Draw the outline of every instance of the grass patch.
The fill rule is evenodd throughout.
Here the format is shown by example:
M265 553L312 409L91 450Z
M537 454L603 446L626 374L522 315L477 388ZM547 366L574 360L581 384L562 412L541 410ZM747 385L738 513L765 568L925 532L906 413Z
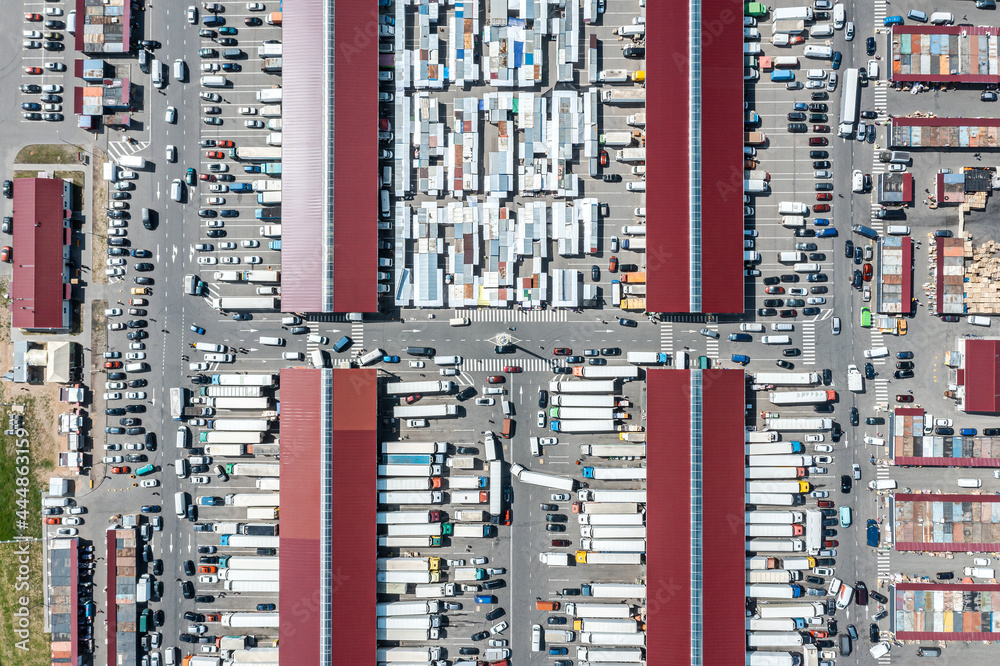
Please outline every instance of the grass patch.
M39 172L37 170L14 170L14 179L35 178Z
M13 161L17 164L79 164L78 155L82 148L67 144L35 144L23 147Z
M0 544L0 663L39 666L51 664L49 636L43 632L45 586L42 577L42 544L39 540L29 542ZM52 416L46 408L46 414L40 414L35 398L26 397L21 400L25 408L24 421L29 447L19 449L17 436L0 435L0 541L7 541L19 536L40 538L42 534L39 491L43 489L37 477L38 468L45 462L52 468L52 461L36 457L35 438L43 435L43 420ZM21 597L27 597L28 619L28 639L17 634L16 612L23 607ZM0 404L0 420L6 428L11 410L10 405ZM26 576L20 571L26 555L28 572ZM0 385L0 403L6 398L4 388ZM28 460L17 460L19 456Z

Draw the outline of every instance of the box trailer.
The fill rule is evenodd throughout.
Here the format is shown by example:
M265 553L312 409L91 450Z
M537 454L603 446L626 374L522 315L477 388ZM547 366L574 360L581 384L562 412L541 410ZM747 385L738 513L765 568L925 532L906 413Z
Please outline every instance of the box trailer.
M837 392L834 390L813 390L811 391L794 391L768 392L768 398L771 403L777 405L811 405L820 404L837 400Z
M640 526L580 525L581 536L590 538L601 539L631 539L635 538L646 539L646 526Z
M577 492L577 499L581 502L636 503L646 503L646 490L604 490L582 489Z
M428 477L441 475L442 470L442 465L398 464L390 464L388 465L378 465L377 470L378 476L383 477L422 476Z
M628 604L576 603L566 603L564 609L564 613L570 616L584 618L629 618L633 616L631 608Z
M488 491L460 491L458 492L450 492L449 497L450 503L455 504L480 504L488 502Z
M415 504L442 504L444 500L443 493L439 491L417 492L419 491L389 491L378 493L378 502L381 504L396 504L400 505Z
M753 571L747 572L746 581L749 584L787 584L801 579L801 572L793 572L785 570L769 570L765 571Z
M387 536L441 536L443 532L443 523L402 523L386 525L385 530Z
M785 455L757 455L747 456L748 464L749 467L784 466L791 467L804 467L812 466L814 458L810 455L806 455L787 454Z
M590 551L588 550L578 550L575 555L576 562L580 564L611 564L638 565L642 564L643 557L641 552Z
M750 493L805 493L810 491L811 487L809 482L805 481L749 481L745 483L745 492Z
M757 538L747 540L745 547L746 552L805 552L805 545L803 540L799 539L773 539Z
M645 633L623 634L624 633L590 632L584 632L580 634L580 641L585 644L604 645L610 645L641 646L645 645Z
M783 442L761 443L749 444L745 446L745 455L775 455L803 453L805 449L801 441L785 441Z
M565 492L569 492L573 490L575 486L575 481L569 478L550 474L531 471L516 463L511 466L510 474L523 483L551 488Z
M635 619L627 618L578 618L573 621L573 628L577 631L616 633L621 633L632 634L640 632L640 627L638 623Z
M805 418L767 418L766 422L768 429L777 430L808 431L828 431L832 429L833 425L833 418L807 417Z
M801 511L749 511L745 513L745 522L749 524L783 524L800 523L804 521L806 515Z
M403 441L401 442L381 442L379 451L383 454L444 454L448 452L448 442L415 442Z
M488 487L488 477L482 476L453 476L447 478L447 484L449 489L471 489L484 488Z
M408 616L419 615L427 615L440 613L441 605L439 601L404 601L402 602L389 602L376 604L376 617L383 617Z
M596 408L611 408L616 406L617 399L612 395L563 394L557 394L552 396L550 401L551 405L559 407Z
M750 480L765 479L795 479L804 478L807 472L805 467L751 467L745 469L745 479Z
M390 395L435 394L440 394L451 393L457 390L457 384L452 381L418 381L416 382L394 382L385 384L385 394Z
M553 420L549 422L549 427L552 432L573 433L584 433L615 432L618 430L614 420L610 419L586 419L572 420Z
M789 599L802 597L805 594L803 588L799 585L792 584L786 585L777 585L753 584L745 586L745 595L748 597L754 597L760 599Z
M603 480L640 480L646 478L646 467L595 467L587 466L582 468L582 474L584 478Z
M641 553L646 551L646 543L645 539L598 539L580 538L581 550L586 550L612 552L626 552Z
M802 502L802 496L788 493L746 493L744 502L748 504L759 505L790 506L799 506Z
M596 381L550 381L548 386L550 393L599 393L614 394L615 390L615 382L612 380L598 380Z
M630 514L578 514L577 518L580 525L605 525L630 526L643 525L645 516L639 513L632 513Z
M803 638L801 633L794 632L749 632L747 643L750 648L765 647L800 647L803 643Z
M644 458L646 454L646 446L643 444L613 444L591 445L585 444L580 446L581 455L588 455L596 457L615 458Z
M788 373L764 372L752 373L753 383L758 384L764 384L796 386L816 385L821 383L822 378L820 373L810 372Z
M415 524L441 521L440 520L441 515L439 511L428 511L404 511L378 512L376 515L376 524Z
M807 603L763 603L757 605L756 616L764 619L773 618L802 618L821 617L825 612L825 604L821 602L809 602Z
M646 599L646 587L644 584L630 583L590 583L581 585L581 594L585 596L590 596L608 598L635 599Z

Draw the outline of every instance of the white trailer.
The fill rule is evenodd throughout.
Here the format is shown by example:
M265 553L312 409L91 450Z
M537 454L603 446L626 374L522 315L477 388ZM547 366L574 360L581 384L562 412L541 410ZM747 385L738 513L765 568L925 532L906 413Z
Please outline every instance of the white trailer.
M801 579L801 572L792 572L781 569L770 569L772 570L754 571L749 571L746 575L746 583L751 584L786 584L794 582Z
M642 649L625 647L612 648L577 646L577 658L581 666L586 663L590 666L620 666L630 664L638 664L643 662Z
M605 395L595 394L556 394L552 396L550 401L553 406L564 407L579 407L610 408L615 407L617 401L615 396L609 394Z
M810 372L790 373L760 372L758 373L753 373L753 383L766 385L799 386L815 385L821 383L822 379L820 373Z
M417 490L427 490L431 488L431 479L426 477L392 477L388 478L378 478L376 485L377 490L382 491Z
M583 618L627 618L632 617L631 607L627 604L575 603L565 603L564 612L568 615Z
M800 496L788 493L747 493L745 496L745 503L748 504L765 506L769 505L778 506L796 506L800 503L799 498Z
M230 627L257 628L273 628L279 626L279 616L278 612L236 612L232 613L222 613L220 620L220 625Z
M747 444L745 447L745 455L784 455L796 453L802 453L803 449L800 443L792 441L786 441L784 442L762 443Z
M615 390L615 384L614 380L577 380L573 381L549 381L549 393L599 393L614 394Z
M583 644L604 645L615 645L640 647L645 645L645 632L631 634L619 633L599 633L581 632L580 639Z
M755 651L746 654L745 666L797 666L802 663L801 658L798 654L793 654L786 652ZM812 664L819 663L814 660ZM805 662L808 666L810 662Z
M827 431L832 429L833 425L833 418L809 417L804 418L772 418L766 419L768 429L777 430L806 431Z
M636 599L646 599L646 586L642 584L614 583L591 583L589 586L590 596L605 598Z
M598 632L615 633L639 633L640 629L636 620L629 618L601 618L580 618L574 621L574 627L578 630L594 633Z
M409 405L397 406L393 408L393 416L397 418L439 418L457 415L457 406L453 404L428 404L424 405Z
M443 529L442 523L424 523L420 524L400 524L388 525L386 528L386 536L395 537L422 536L441 536Z
M279 570L279 558L274 556L258 556L236 555L234 556L224 556L219 558L219 566L222 568L237 569L260 570Z
M377 473L379 477L411 477L415 476L420 477L429 477L434 476L440 473L440 466L436 465L406 464L377 465Z
M442 454L447 453L448 447L448 442L417 442L404 441L400 442L381 442L380 447L381 454Z
M813 457L810 455L806 455L784 454L786 455L765 455L761 456L755 455L748 457L748 467L779 467L783 466L792 467L807 467L813 465Z
M406 583L425 584L439 581L440 575L438 571L376 571L376 582L385 583Z
M637 513L631 514L578 514L578 521L580 525L604 525L627 526L635 526L644 524L644 515Z
M792 618L778 618L772 619L748 618L745 624L746 631L794 631L796 628L796 621Z
M641 480L646 478L646 467L583 467L583 474L584 478L591 478L601 480Z
M762 479L796 479L805 475L805 468L785 467L754 467L745 469L745 479L751 480Z
M633 514L639 512L639 505L635 502L612 502L584 501L580 506L580 513L585 514Z
M583 564L607 564L630 565L638 565L642 564L642 552L609 552L587 551L580 550L576 554L577 562Z
M640 553L645 552L646 547L646 543L645 539L594 539L582 538L580 541L582 549L590 551L619 552L635 552Z
M455 476L447 478L447 484L449 489L474 489L487 487L488 483L488 478L484 476Z
M646 538L646 526L607 526L581 525L580 529L582 537L602 539L613 539Z
M773 391L768 393L768 398L771 403L775 405L811 405L820 404L836 400L837 396L836 391L830 390L811 390L807 391Z
M748 636L748 646L752 648L761 647L800 647L803 643L803 639L801 634L796 632L750 632Z
M515 463L511 467L510 471L513 476L523 483L551 488L562 491L569 492L573 490L575 486L575 481L569 478L550 474L531 471L519 464Z
M417 491L388 491L388 492L378 492L378 502L381 504L397 504L401 505L412 504L442 504L444 500L442 492L438 491L419 492Z
M755 597L761 599L789 599L798 598L802 593L801 587L796 585L762 584L745 585L745 595L748 597Z
M745 484L745 492L750 493L802 493L809 492L811 487L808 481L747 481Z
M745 430L745 442L750 443L765 443L778 441L779 437L778 432L768 431Z
M419 381L417 382L394 382L385 384L385 394L390 395L433 394L440 394L451 393L457 390L457 384L452 381Z
M266 592L277 593L279 590L279 581L275 580L253 581L226 580L223 584L224 589L228 591L247 592Z
M404 524L425 523L432 522L432 518L431 514L437 514L436 510L435 512L426 511L404 511L382 512L377 512L377 524Z
M274 477L264 477L255 479L255 487L259 490L263 490L280 491L280 478Z
M441 658L441 648L437 647L432 647L408 648L398 647L396 648L377 648L376 657L378 661L393 662L430 662Z
M767 603L757 604L756 617L767 619L772 618L803 618L818 617L823 615L825 611L825 604L820 602L805 602L803 603Z
M801 523L805 518L805 514L800 511L749 511L745 513L745 522L752 524L759 524L763 523L776 524L780 524Z
M488 502L488 491L459 491L449 493L450 504L481 504Z
M280 572L275 569L234 569L226 568L219 571L219 578L223 580L244 581L263 581L278 580Z
M438 599L448 597L452 597L456 595L456 587L454 583L448 583L444 584L425 584L415 585L414 594L416 598Z
M769 539L759 538L757 539L748 539L745 545L745 551L750 552L804 552L805 545L802 539Z

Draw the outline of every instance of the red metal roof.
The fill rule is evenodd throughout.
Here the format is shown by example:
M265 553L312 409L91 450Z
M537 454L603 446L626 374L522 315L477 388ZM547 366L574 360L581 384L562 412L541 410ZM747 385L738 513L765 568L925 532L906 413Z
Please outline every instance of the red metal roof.
M321 424L325 371L310 369L281 370L282 406L282 470L286 479L295 479L282 489L284 510L280 538L283 566L280 575L280 596L283 613L279 630L281 663L319 664L321 599L320 570L320 506L323 501L332 501L331 604L333 663L368 663L376 645L376 467L377 384L375 370L332 370L332 397L330 430L332 438L332 496L324 499L321 484Z
M913 290L913 240L909 237L904 237L902 241L901 294L901 312L906 313L913 311L914 307L912 294ZM908 180L912 197L912 175ZM904 188L904 198L905 196L905 186Z
M279 630L279 660L283 663L319 664L320 660L320 588L319 584L320 538L319 512L321 500L320 477L320 450L322 383L321 371L309 369L281 369L280 376L282 413L281 424L281 475L286 481L282 490L283 505L287 508L281 513L280 556L283 563L279 575L279 602L282 609Z
M105 589L106 619L105 633L107 644L107 666L117 666L117 607L116 603L117 593L117 575L108 575ZM117 547L116 530L108 529L105 534L106 571L117 573Z
M692 559L690 535L691 531L691 370L651 370L647 372L647 401L651 407L647 414L647 464L659 471L647 479L647 523L649 528L646 557L647 583L647 666L681 666L691 663L692 630L690 608ZM699 563L705 572L702 585L702 615L718 631L703 636L700 647L705 664L730 663L732 654L742 652L744 639L745 605L743 593L733 594L744 589L744 551L733 545L744 541L744 442L743 419L745 379L741 370L702 371L703 424L702 431L704 474L712 481L702 496L702 553ZM710 555L711 565L709 573L704 553Z
M687 3L655 2L646 7L647 30L660 37L646 42L646 69L657 73L646 80L646 111L659 120L646 125L647 164L646 220L647 228L646 270L648 283L647 310L655 312L690 312L690 190L691 156L689 149L691 113L689 55L689 11ZM743 312L743 272L742 265L743 193L742 172L743 122L741 105L734 101L734 91L742 89L742 2L732 0L705 0L702 4L703 23L701 41L701 196L702 312Z
M936 117L932 118L922 117L894 117L891 121L893 125L898 126L984 126L989 126L993 127L1000 126L1000 118L994 117Z
M13 277L11 287L12 327L26 329L61 329L64 325L63 315L64 277L63 250L64 234L63 181L58 179L25 178L14 180L13 203L13 231L18 245L13 254Z
M970 340L965 341L965 356L964 360L965 378L965 412L974 413L1000 413L1000 340Z
M283 12L283 55L286 71L295 71L297 76L284 78L282 104L286 127L283 133L283 248L282 309L297 312L377 312L377 294L378 146L377 136L378 100L378 61L374 54L377 14L372 3L356 2L334 3L332 42L338 46L328 55L316 50L323 44L325 22L316 20L316 3L294 2ZM333 307L327 305L323 290L332 273ZM333 185L332 213L324 205L323 194ZM331 154L332 172L325 168L327 148ZM328 216L332 215L332 231L328 231ZM333 58L332 76L327 58ZM321 94L329 88L329 100ZM334 125L330 130L324 120Z
M1000 34L1000 28L993 26L976 26L964 25L901 25L892 27L892 39L898 43L897 35L907 34L928 35L971 35L988 36L994 39ZM993 83L1000 81L1000 77L996 74L949 74L931 73L907 74L901 73L890 67L891 80L900 82L919 81L978 83ZM967 66L970 55L975 62L980 62L989 58L989 54L965 53L965 66Z

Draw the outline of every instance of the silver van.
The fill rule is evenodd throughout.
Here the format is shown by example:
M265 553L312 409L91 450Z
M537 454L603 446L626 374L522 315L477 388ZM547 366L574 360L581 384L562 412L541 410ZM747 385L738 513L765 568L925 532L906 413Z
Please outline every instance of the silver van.
M796 273L816 273L820 271L821 267L819 263L810 263L798 263L794 264L793 269Z
M783 331L787 332L794 331L794 324L788 323L780 323L776 322L771 324L771 331Z
M787 345L791 344L791 340L790 336L784 335L766 335L762 337L762 343L769 345Z
M145 372L149 371L149 365L143 362L137 362L135 363L131 363L125 364L124 369L127 372Z
M763 324L757 323L743 323L739 325L740 332L763 332L765 329Z
M190 472L189 464L186 458L180 458L176 461L175 468L175 472L177 477L182 479L187 478Z
M511 417L513 409L511 401L505 399L501 401L502 403L502 410L505 417Z
M286 342L284 338L273 336L260 336L259 339L260 344L268 346L278 346L280 347L285 346Z
M442 356L435 356L432 361L437 365L460 365L462 362L462 357L457 355L446 355Z
M182 181L179 179L174 179L171 184L171 198L176 202L181 202L183 190L182 185Z
M380 213L383 218L388 218L390 215L390 194L388 189L380 189Z
M955 22L954 15L949 12L933 12L930 16L930 23L936 25L949 25Z
M179 82L184 82L187 77L185 60L179 59L175 59L173 66L173 77Z
M187 511L187 507L190 502L190 495L184 491L175 493L175 512L178 517L184 517Z
M181 426L177 428L176 443L176 448L183 449L188 448L190 439L190 434L189 429L185 426Z

